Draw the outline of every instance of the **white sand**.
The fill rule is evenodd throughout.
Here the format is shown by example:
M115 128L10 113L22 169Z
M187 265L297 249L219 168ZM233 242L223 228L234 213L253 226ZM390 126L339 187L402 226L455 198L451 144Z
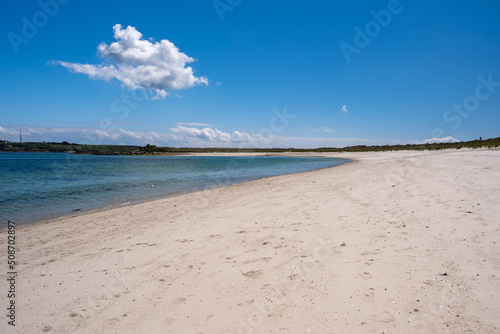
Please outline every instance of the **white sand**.
M266 179L23 227L17 230L18 261L17 333L415 333L500 333L500 150L454 150L431 152L395 152L334 155L358 159L358 163L316 171ZM2 279L0 285L2 316L1 333L14 333L5 316L7 281ZM3 276L6 271L6 233L1 232Z

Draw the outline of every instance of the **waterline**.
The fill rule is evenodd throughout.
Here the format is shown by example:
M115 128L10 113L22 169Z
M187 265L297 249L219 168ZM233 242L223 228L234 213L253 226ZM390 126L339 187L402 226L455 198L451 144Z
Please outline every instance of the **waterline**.
M336 166L351 161L346 159L311 157L280 157L258 156L254 157L204 156L101 156L52 153L0 153L0 210L3 221L9 219L21 224L99 209L146 201L185 193L273 176L295 173Z

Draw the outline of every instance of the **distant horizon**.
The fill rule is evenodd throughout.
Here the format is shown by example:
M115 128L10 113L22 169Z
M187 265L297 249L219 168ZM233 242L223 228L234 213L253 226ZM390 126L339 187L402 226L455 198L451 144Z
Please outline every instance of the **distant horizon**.
M281 150L285 149L300 150L336 149L347 149L353 147L363 146L370 147L387 147L410 146L449 144L466 144L476 142L485 142L498 141L500 138L500 137L484 138L480 137L469 141L442 141L436 142L414 143L401 144L363 145L365 144L343 146L339 147L328 146L318 147L308 147L310 148L302 147L242 147L214 146L211 147L207 146L202 147L186 146L160 146L148 143L144 145L132 144L90 144L67 141L22 141L11 141L0 139L0 144L14 144L18 145L31 144L48 144L61 145L84 146L106 146L129 147L134 147L143 148L149 146L161 149L168 148L177 149L210 150L214 149L231 150L236 150L240 149L245 150ZM490 144L490 146L496 143Z
M0 141L6 141L10 143L15 143L19 144L28 143L61 143L65 142L78 145L106 145L129 146L138 146L142 147L148 145L154 145L160 147L173 147L180 148L182 147L197 148L209 147L207 145L201 146L191 146L159 145L150 142L146 140L141 143L135 142L133 140L127 143L123 143L112 141L107 142L99 137L99 133L90 131L88 133L82 132L82 136L83 140L55 139L57 140L24 140L20 141L19 137L21 134L25 138L32 137L32 133L28 132L21 133L19 130L24 128L18 128L17 139L15 137L14 131L17 129L11 129L8 136L12 140L0 138ZM272 146L271 143L276 143L278 138L276 136L270 135L266 136L262 135L256 142L261 144L261 146L249 146L245 145L233 146L223 146L224 142L221 145L213 146L213 148L268 148L286 148L309 149L313 149L323 147L340 147L338 148L361 145L373 146L390 145L414 145L432 143L452 143L465 142L451 137L429 139L422 141L409 141L405 143L382 143L384 142L370 144L366 143L355 143L356 139L352 139L355 144L340 146L309 146L305 147L291 146ZM0 127L0 134L8 133L5 128ZM43 137L43 133L36 131L36 136ZM483 137L479 137L471 140L477 140ZM62 136L66 131L61 131ZM488 139L496 138L495 136ZM94 139L99 138L99 140Z
M3 7L8 16L1 23L2 73L0 81L0 138L15 142L22 127L24 141L64 141L98 145L151 145L177 147L289 147L306 148L458 142L497 137L500 120L500 22L496 16L500 9L500 3L490 0L479 3L459 3L449 0L429 3L407 0L362 1L354 3L336 3L320 0L305 4L279 0L274 2L217 0L203 3L145 1L124 6L121 2L43 0L25 3L11 2Z

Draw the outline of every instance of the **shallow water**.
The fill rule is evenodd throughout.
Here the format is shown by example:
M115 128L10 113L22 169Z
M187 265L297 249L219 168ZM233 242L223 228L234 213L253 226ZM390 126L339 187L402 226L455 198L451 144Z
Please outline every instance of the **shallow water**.
M102 156L53 153L12 153L0 152L0 202L1 228L5 227L8 219L20 224L58 217L80 211L85 211L160 198L193 191L258 179L264 177L288 174L335 166L352 161L345 159L327 158L277 157L216 157L182 156Z

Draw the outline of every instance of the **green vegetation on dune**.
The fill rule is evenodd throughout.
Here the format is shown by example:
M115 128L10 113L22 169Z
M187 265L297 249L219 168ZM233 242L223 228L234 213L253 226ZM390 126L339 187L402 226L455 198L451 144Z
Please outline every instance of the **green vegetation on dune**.
M57 143L51 142L45 143L35 142L15 143L4 141L0 141L0 151L23 152L59 152L81 154L117 155L134 154L141 154L141 146L104 145L92 145L72 144L67 142Z
M449 149L472 148L496 148L500 146L500 137L492 138L492 139L468 141L469 142L445 143L437 143L417 144L395 145L371 146L360 145L358 146L352 146L338 149L336 148L321 148L313 150L319 152L352 152L375 151L386 151L409 150L436 150Z
M448 149L471 148L498 148L500 145L500 137L491 139L468 141L469 142L447 143L417 144L397 145L369 146L362 145L339 148L326 147L314 149L276 148L188 148L158 147L154 145L138 146L112 145L92 145L72 144L67 142L57 143L39 143L35 142L19 143L14 143L6 141L0 141L0 151L17 152L55 152L81 154L110 155L146 155L169 154L204 153L273 153L296 152L358 152L381 151L408 150L435 150Z

